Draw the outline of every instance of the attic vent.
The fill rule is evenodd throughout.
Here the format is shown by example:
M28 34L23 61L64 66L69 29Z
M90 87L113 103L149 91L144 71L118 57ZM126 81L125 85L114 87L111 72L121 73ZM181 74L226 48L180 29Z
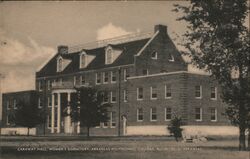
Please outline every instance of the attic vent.
M157 59L158 53L155 51L154 50L151 54L151 59Z
M57 60L57 72L61 72L63 69L63 61L62 57L59 57Z
M176 61L174 59L174 56L171 54L169 54L168 61L172 62Z

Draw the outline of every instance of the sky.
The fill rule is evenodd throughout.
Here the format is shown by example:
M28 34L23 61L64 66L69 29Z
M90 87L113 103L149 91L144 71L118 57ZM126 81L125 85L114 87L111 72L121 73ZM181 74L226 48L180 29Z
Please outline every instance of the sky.
M0 4L0 73L4 75L4 79L1 80L2 92L9 92L27 90L35 88L35 72L47 61L55 54L58 45L66 45L71 46L114 37L138 32L153 31L154 25L161 24L168 26L168 33L174 40L177 35L182 35L186 29L186 24L175 20L181 15L180 13L172 12L173 4L179 3L186 4L189 2L181 1L135 2L118 1L106 2L66 2L52 1L40 2L12 2L2 1Z

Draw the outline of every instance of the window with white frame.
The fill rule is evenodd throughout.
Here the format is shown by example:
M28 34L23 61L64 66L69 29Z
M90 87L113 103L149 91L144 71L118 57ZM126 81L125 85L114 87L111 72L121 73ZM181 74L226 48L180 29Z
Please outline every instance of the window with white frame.
M217 109L215 108L210 108L210 120L213 121L217 121Z
M150 111L150 120L153 121L157 121L157 109L155 108L151 108Z
M13 105L14 109L17 109L17 100L15 98L13 101Z
M108 114L105 115L108 117L107 121L103 122L103 128L107 128L109 125L111 118L112 117Z
M151 88L150 86L151 98L152 99L157 99L157 87L156 86L152 86Z
M110 122L110 127L112 128L116 127L116 112L112 111L110 117L111 118L110 120L111 124Z
M217 98L217 87L212 86L211 89L211 98L212 100L216 100Z
M143 121L143 108L138 108L137 111L137 121Z
M111 64L113 61L112 57L113 59L112 50L111 48L110 48L106 50L106 58L105 59L106 63L104 64Z
M170 84L166 84L168 85L165 85L165 98L167 98L168 99L172 97L172 89Z
M174 56L171 54L169 54L168 59L168 61L173 62L175 61Z
M81 85L85 85L86 84L86 80L85 75L81 75L80 78Z
M103 82L104 84L108 83L109 77L107 76L109 76L108 72L104 72L103 75Z
M201 85L197 85L196 87L195 85L195 98L199 98L197 99L202 98L202 86Z
M124 97L123 95L124 99L124 102L127 102L128 100L128 91L126 90L122 91L124 92Z
M141 87L137 88L137 100L143 100L143 89L144 88Z
M101 92L102 99L103 103L107 103L108 101L108 96L107 92Z
M168 121L172 119L172 108L167 107L169 108L165 108L165 120Z
M86 60L87 62L87 58L86 54L82 53L81 55L80 53L80 68L85 68L87 63Z
M129 70L130 69L126 68L123 70L124 80L125 81L127 81L127 78L130 77Z
M156 60L158 57L158 53L155 51L154 50L151 54L151 59L152 59Z
M101 73L96 73L96 84L100 84L101 82Z
M116 78L116 71L111 71L111 83L115 83L117 79Z
M63 60L60 56L57 60L57 72L61 72L63 69Z
M116 92L115 91L111 91L111 103L116 103Z
M195 108L195 120L198 121L202 121L202 108Z

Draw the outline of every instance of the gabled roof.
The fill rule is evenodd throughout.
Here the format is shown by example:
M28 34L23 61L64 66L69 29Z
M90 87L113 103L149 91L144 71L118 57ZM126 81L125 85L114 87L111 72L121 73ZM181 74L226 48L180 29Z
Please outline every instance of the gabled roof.
M80 69L79 64L80 57L79 54L81 52L77 52L65 54L61 54L62 58L71 60L71 62L62 72L58 72L56 71L57 65L57 61L56 59L59 55L59 53L56 54L41 70L36 73L36 76L39 77L49 76L62 74L66 74L87 70L92 70L111 67L123 65L132 64L134 63L134 57L149 40L151 38L147 38L143 39L119 44L111 44L112 48L122 50L122 52L120 56L111 64L106 65L105 62L105 47L102 47L89 50L85 50L85 52L89 55L94 55L95 57L94 59L86 68Z

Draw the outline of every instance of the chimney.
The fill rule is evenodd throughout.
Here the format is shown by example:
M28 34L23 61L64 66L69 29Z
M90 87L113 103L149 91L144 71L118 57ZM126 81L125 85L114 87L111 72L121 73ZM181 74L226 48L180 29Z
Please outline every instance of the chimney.
M160 34L167 34L167 26L159 24L160 25L155 25L154 30L155 32L159 31Z
M61 54L67 54L68 52L68 46L63 45L59 45L58 48L58 53Z

